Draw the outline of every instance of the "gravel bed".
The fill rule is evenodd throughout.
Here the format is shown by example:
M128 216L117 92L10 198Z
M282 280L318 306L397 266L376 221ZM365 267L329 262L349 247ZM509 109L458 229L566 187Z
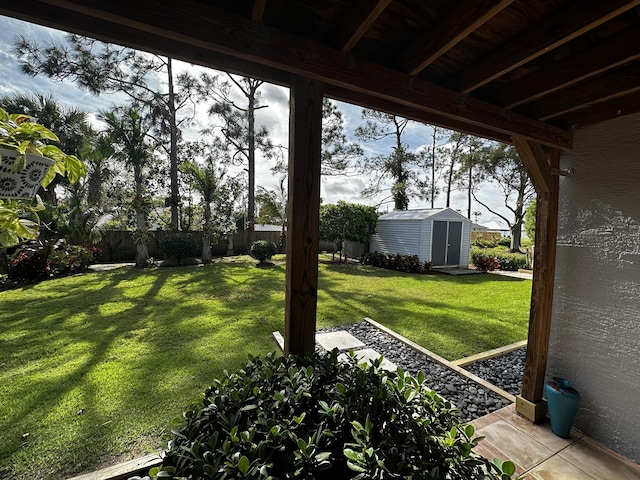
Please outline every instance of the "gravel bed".
M364 343L367 348L372 348L404 370L413 374L424 371L427 385L456 406L459 410L459 416L463 422L469 422L510 404L511 402L471 380L445 367L407 345L395 339L366 322L362 322L319 330L318 333L343 330L347 331Z
M462 368L486 380L492 384L516 396L521 393L525 359L526 353L526 347L522 347L507 354L490 359L473 363Z

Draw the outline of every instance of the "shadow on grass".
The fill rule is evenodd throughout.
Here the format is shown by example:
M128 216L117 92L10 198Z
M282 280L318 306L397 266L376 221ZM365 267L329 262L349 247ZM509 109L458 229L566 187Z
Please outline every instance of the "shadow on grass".
M116 270L51 281L15 291L0 294L2 382L10 387L2 390L2 417L9 420L0 433L0 469L17 478L40 476L62 477L92 468L131 449L140 451L160 446L162 432L169 428L171 418L178 416L191 400L196 399L221 371L241 364L249 353L262 354L275 349L269 334L280 326L284 301L284 269L276 267L268 270L250 269L245 265L220 264L196 269ZM150 438L139 446L136 438ZM281 297L280 305L273 306L276 297Z

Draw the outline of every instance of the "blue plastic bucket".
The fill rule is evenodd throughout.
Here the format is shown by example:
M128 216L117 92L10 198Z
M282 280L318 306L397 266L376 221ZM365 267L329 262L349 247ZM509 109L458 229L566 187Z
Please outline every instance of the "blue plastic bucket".
M545 391L547 399L547 403L551 424L552 432L556 435L563 438L569 438L571 428L575 419L579 404L580 399L580 395L573 387L571 382L563 378L555 377L545 384Z

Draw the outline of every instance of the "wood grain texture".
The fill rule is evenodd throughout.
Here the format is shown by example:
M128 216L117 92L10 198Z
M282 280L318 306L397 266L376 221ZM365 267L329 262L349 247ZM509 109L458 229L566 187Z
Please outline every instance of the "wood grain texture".
M640 112L640 93L636 92L619 98L614 98L604 102L601 102L589 107L562 115L552 120L558 124L573 128L578 128L598 123L618 117Z
M263 17L266 4L266 0L251 0L251 19L254 21L261 21Z
M401 70L406 72L410 75L415 75L432 63L482 25L499 13L513 2L513 0L484 0L480 2L473 0L468 0L463 2L456 2L453 8L447 17L438 23L433 30L427 32L404 52L399 63Z
M549 183L549 192L538 193L537 199L536 222L536 232L534 256L534 269L527 350L523 380L522 397L533 403L539 403L542 398L549 347L554 285L557 235L559 183L558 176L551 176ZM551 168L559 168L559 152L547 150L545 158L538 158L538 163L546 163ZM533 149L537 156L541 155L542 149Z
M294 77L291 85L289 171L289 188L286 275L285 318L285 354L303 355L314 352L315 347L316 312L317 306L319 228L322 113L322 86L320 82L299 77Z
M452 79L451 83L455 89L463 93L468 93L476 89L559 46L566 43L622 13L640 4L640 0L631 1L625 0L611 0L604 2L597 0L584 1L571 3L567 8L557 11L553 16L546 18L541 22L493 51L470 67L463 70Z
M584 82L559 92L547 96L524 107L523 112L532 117L544 120L587 107L616 98L624 97L640 91L640 62L627 67L618 69L612 72Z
M536 72L505 85L498 90L499 95L495 98L495 102L505 107L513 107L530 102L545 95L547 95L630 62L640 59L640 52L637 47L640 43L640 29L633 28L570 56L552 62L548 62Z
M551 189L551 181L550 168L547 161L546 156L541 146L536 144L531 143L525 138L514 136L512 141L531 179L535 189L538 194L548 194Z
M392 0L362 0L358 2L354 2L352 7L345 16L339 32L336 37L336 46L346 53L351 50L365 34L379 16L385 9Z

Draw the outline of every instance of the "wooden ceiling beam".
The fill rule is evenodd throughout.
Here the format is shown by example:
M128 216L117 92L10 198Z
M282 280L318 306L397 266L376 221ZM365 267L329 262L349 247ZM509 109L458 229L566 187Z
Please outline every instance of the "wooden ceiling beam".
M479 27L510 5L515 0L467 0L461 2L457 2L454 7L444 19L436 24L434 29L427 32L417 41L406 50L399 62L399 69L411 75L416 75L468 36Z
M544 120L577 110L618 97L625 96L640 91L640 61L628 67L616 70L610 74L601 76L581 83L571 88L560 91L525 106L522 112L534 118Z
M563 149L571 149L571 133L567 131L455 92L445 88L317 43L270 28L242 17L189 0L182 1L179 5L169 0L131 2L127 0L114 0L107 2L96 0L41 0L50 5L60 7L58 21L60 27L65 28L65 9L111 22L115 30L121 26L127 26L149 34L150 47L155 37L163 37L185 44L213 51L259 65L296 74L402 105L433 113L457 122L463 122L502 134L523 136L552 147ZM13 9L11 4L0 9L10 13ZM35 11L30 15L39 16L40 12Z
M564 125L568 128L577 128L617 118L623 116L635 113L640 112L640 92L636 92L629 95L612 99L605 102L598 103L583 109L571 112L553 119L554 124Z
M103 42L117 44L159 55L168 56L174 59L203 66L230 73L244 76L248 76L282 86L288 86L291 80L291 76L288 72L268 67L244 60L237 57L223 54L160 36L152 36L139 30L122 25L115 29L113 23L67 10L62 11L56 7L50 5L42 4L37 0L22 0L12 10L11 15L27 22L38 23L53 28L64 29L70 32L96 39ZM2 7L0 7L0 15L8 15ZM60 19L63 14L65 24L61 26ZM32 15L36 8L39 12L37 16Z
M251 13L250 18L254 21L261 22L263 17L266 4L266 0L251 0Z
M542 146L534 142L531 142L525 138L517 136L512 137L513 145L514 145L530 177L536 191L540 195L548 194L551 189L551 174L550 167L546 159L546 155Z
M571 56L552 62L548 62L537 71L519 80L510 83L500 88L498 94L494 99L497 104L510 108L529 102L623 65L640 59L640 51L637 47L640 43L640 28L634 27Z
M347 52L351 50L366 33L380 15L391 2L391 0L361 0L354 3L347 14L345 15L339 32L336 37L336 45L341 51Z
M578 2L571 2L569 6L553 14L491 52L469 67L458 73L451 81L450 86L456 90L464 93L468 93L554 49L570 41L617 16L640 4L640 0L609 0L605 2L601 0L585 0Z

